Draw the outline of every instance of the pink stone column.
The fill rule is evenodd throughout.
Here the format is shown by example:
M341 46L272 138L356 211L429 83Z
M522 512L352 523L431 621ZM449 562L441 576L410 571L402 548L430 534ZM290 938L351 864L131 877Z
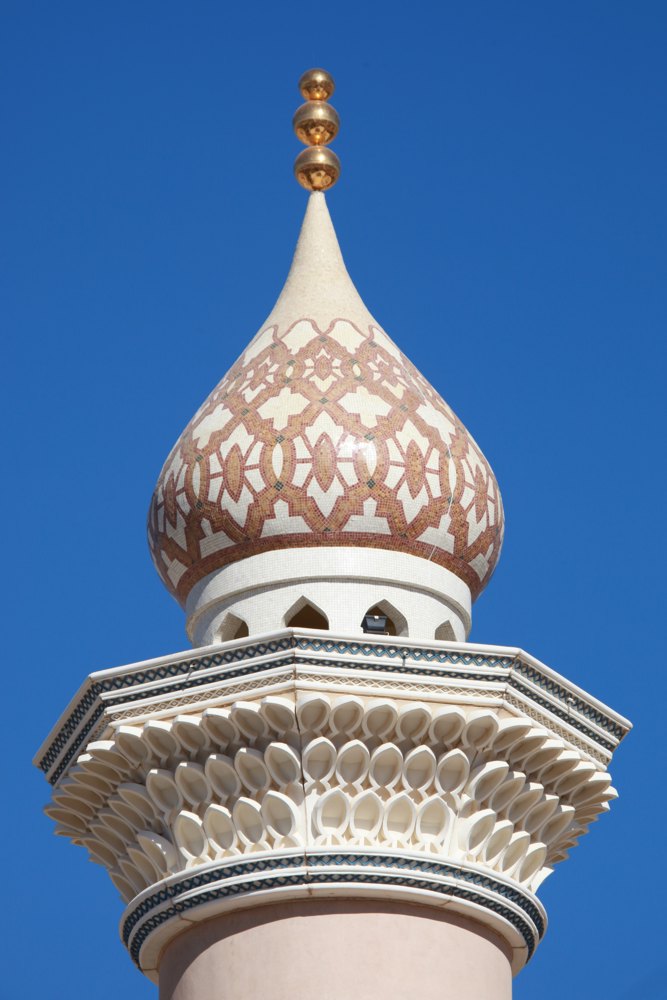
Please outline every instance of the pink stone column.
M294 902L234 913L195 925L168 944L159 964L160 1000L403 1000L413 997L423 1000L510 1000L512 991L509 949L501 939L483 926L460 915L400 904L339 900Z

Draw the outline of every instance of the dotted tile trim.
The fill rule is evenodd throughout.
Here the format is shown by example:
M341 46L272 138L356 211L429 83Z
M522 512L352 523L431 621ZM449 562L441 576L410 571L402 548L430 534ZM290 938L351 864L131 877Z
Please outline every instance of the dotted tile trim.
M412 647L286 636L280 640L237 647L223 652L187 659L93 683L77 705L40 761L39 766L43 772L48 773L100 695L158 681L165 681L164 693L209 684L221 679L233 679L295 663L313 665L313 661L295 654L267 663L250 664L236 669L225 669L223 674L202 676L201 672L215 666L228 667L232 664L291 650L381 658L386 662L357 664L330 659L316 661L323 666L360 670L485 681L497 679L497 675L461 673L412 666L407 661L480 667L509 674L510 684L527 697L583 733L611 753L616 745L594 731L573 715L574 710L619 740L625 735L623 729L606 716L517 658L461 653L457 651L419 649ZM98 707L49 778L51 785L57 781L99 718L102 710ZM156 696L155 688L144 692L138 691L105 700L111 706ZM564 710L519 682L515 674L520 675L553 697L567 704ZM400 660L400 664L387 663L386 658Z
M351 882L363 885L391 885L432 891L442 895L473 902L505 918L523 937L530 959L545 930L542 914L529 895L510 885L463 866L431 861L376 854L313 854L309 853L237 864L227 863L181 880L153 894L142 902L126 917L120 934L134 961L140 968L139 955L143 945L152 932L172 918L208 902L241 896L268 889L292 886L309 886ZM358 868L355 872L312 872L318 868L343 865ZM255 875L265 871L268 877L230 884L223 884L229 879ZM210 885L214 887L194 897L178 899L191 890ZM429 874L455 879L457 884L448 885L428 879ZM523 910L529 920L504 904L504 899ZM472 886L494 893L502 899L491 899L476 890ZM290 869L301 868L305 865L310 869L305 872L283 874ZM171 901L171 905L150 916L152 910ZM378 868L399 870L405 874L374 871ZM532 928L537 929L537 940Z

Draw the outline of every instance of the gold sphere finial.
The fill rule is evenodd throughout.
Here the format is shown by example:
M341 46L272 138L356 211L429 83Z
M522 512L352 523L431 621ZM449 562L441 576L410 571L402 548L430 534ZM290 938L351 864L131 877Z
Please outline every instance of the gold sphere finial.
M338 157L326 146L335 139L339 129L339 120L337 112L327 101L334 91L335 86L332 76L324 70L317 68L306 71L299 80L299 88L306 101L294 114L293 125L296 136L308 147L297 156L294 166L294 172L299 184L309 191L326 191L336 183L340 175L341 167Z
M306 145L328 145L336 136L339 129L339 118L335 108L323 101L308 101L297 109L293 118L293 127L298 138Z
M335 88L335 84L332 76L326 71L320 68L312 68L305 72L301 77L299 81L299 89L305 101L325 101L329 99L333 93Z
M300 153L295 160L294 169L295 176L300 185L310 191L325 191L331 188L337 181L340 175L341 167L339 159L332 150L323 146L309 146Z

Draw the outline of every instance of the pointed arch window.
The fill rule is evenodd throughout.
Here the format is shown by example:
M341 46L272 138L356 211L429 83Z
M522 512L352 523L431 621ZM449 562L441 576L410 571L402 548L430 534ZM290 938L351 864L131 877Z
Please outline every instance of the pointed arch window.
M365 632L395 636L408 636L407 620L390 602L382 600L367 610L362 620L362 627Z
M302 597L287 611L284 621L286 627L297 628L304 628L324 630L329 630L329 622L324 612L313 603Z
M242 618L230 612L223 619L218 636L220 642L247 637L249 633L248 625Z

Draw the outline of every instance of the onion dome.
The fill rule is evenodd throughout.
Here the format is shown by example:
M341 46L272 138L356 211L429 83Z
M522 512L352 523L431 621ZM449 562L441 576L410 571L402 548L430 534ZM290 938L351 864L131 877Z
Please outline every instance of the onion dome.
M312 192L292 265L282 293L264 325L186 427L163 467L151 503L147 527L152 557L165 584L182 605L195 585L227 565L267 552L312 548L331 549L378 549L415 556L450 571L468 586L473 600L489 581L500 554L503 534L503 506L494 474L476 443L446 403L370 315L347 273L322 191Z

